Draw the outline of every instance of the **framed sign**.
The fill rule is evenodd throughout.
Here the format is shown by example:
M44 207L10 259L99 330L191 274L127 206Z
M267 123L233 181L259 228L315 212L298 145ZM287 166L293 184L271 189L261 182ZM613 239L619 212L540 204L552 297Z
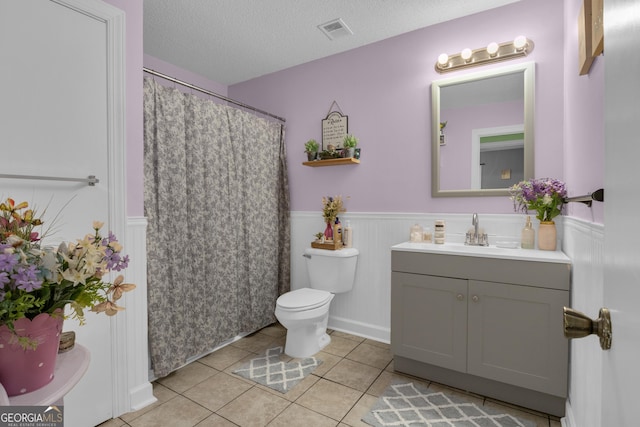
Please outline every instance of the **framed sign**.
M342 147L343 138L348 134L348 116L342 115L342 112L334 111L328 114L326 118L322 120L322 150L327 150L329 145L333 145L337 149Z

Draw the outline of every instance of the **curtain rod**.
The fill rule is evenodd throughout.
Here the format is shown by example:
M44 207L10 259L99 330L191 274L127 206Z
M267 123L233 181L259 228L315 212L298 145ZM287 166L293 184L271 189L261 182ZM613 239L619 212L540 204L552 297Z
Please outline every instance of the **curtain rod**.
M199 87L189 83L180 80L176 78L172 77L151 69L143 67L143 71L181 85L198 91L225 101L241 107L247 109L263 114L278 120L284 123L287 121L283 118L260 109L251 106L216 93Z

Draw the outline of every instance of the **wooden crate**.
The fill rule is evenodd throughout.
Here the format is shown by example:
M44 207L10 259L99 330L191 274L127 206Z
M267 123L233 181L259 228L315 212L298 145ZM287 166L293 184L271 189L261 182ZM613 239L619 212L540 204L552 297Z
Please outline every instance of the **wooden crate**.
M324 242L326 243L321 243L314 241L312 242L311 243L311 247L314 248L330 250L337 250L342 248L342 243L339 241L333 242L335 241Z

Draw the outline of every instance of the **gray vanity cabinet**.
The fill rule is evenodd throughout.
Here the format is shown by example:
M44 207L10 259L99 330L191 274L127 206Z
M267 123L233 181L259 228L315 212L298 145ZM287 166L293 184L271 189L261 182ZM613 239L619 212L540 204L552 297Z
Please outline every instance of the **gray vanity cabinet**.
M393 250L392 255L391 319L391 343L396 370L560 416L564 413L564 400L567 395L568 341L563 335L562 308L569 305L570 262L546 262L400 251Z

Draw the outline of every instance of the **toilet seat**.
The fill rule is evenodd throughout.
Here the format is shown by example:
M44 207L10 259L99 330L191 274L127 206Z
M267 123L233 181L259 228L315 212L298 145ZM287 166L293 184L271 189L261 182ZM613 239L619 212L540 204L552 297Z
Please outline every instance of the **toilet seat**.
M280 296L277 300L277 307L284 311L304 311L313 309L329 303L332 299L334 295L329 292L321 290L308 288L304 288L292 291L291 291Z

